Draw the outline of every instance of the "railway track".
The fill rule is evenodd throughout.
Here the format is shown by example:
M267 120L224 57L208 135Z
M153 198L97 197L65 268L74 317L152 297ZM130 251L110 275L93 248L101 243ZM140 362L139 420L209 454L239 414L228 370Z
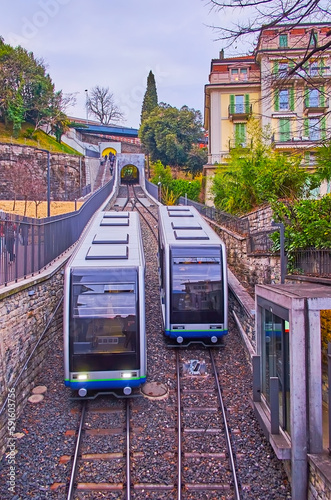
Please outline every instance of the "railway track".
M176 349L177 398L178 404L177 410L178 448L177 454L178 480L177 491L179 500L183 498L195 498L194 493L208 492L210 498L217 498L241 500L235 462L235 454L233 449L229 427L213 350L209 349L186 350Z
M130 460L130 399L115 400L110 398L101 397L97 400L82 401L79 411L79 416L76 429L70 429L66 430L66 436L75 435L75 443L72 457L65 455L60 458L60 464L71 462L71 472L67 483L54 483L51 489L68 500L78 499L115 498L131 499Z

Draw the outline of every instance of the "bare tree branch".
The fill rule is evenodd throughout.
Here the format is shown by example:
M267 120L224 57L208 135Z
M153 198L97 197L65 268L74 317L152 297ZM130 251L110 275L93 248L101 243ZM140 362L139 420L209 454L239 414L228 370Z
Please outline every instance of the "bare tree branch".
M224 19L224 25L211 27L219 34L217 40L227 41L227 47L229 47L242 38L250 34L256 34L260 32L262 28L266 29L281 25L286 23L288 29L301 23L318 22L326 22L331 20L331 0L236 0L230 1L208 0L212 10L218 12L222 12L222 19ZM243 21L233 23L229 27L227 14L237 14L237 19L242 19Z
M115 102L113 94L110 92L109 88L102 87L98 86L93 87L88 96L87 102L88 110L103 124L107 125L112 122L116 122L124 120L124 114L120 110L120 109Z

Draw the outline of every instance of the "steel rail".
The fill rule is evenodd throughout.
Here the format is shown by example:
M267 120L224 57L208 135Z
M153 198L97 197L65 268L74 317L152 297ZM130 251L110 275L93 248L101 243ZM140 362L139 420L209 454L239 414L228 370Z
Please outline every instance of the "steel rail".
M80 447L82 434L83 424L84 426L85 415L87 403L88 402L84 401L82 403L82 408L79 426L76 442L73 460L71 473L68 490L67 496L67 500L71 500L73 495L74 489L75 478L77 470L77 465Z
M137 206L137 202L141 204L143 208L145 208L150 215L157 221L157 219L154 214L141 203L135 192L134 188L133 186L134 200L135 202L133 208L132 206L132 210L135 208L144 220L148 226L152 233L155 240L158 241L158 237L155 232L151 224L148 220L146 216Z
M221 388L219 383L218 374L215 362L213 353L211 349L209 349L209 353L214 372L215 379L217 387L218 395L219 400L223 417L226 440L229 456L230 465L232 472L233 479L235 492L235 500L240 500L240 495L238 482L235 464L230 435L228 423L227 424L226 412L222 396Z
M134 186L132 186L133 189L134 199L139 202L148 213L153 217L156 222L158 222L158 218L154 215L152 211L139 200L139 195L137 195L136 190Z
M179 353L177 349L176 354L176 363L177 385L177 428L178 426L177 435L178 439L177 446L177 451L178 455L177 460L177 473L178 477L177 484L177 499L181 500L182 486L182 480L181 476L182 466L182 432L181 409L181 400L180 377L180 372Z
M126 485L127 483L126 492L126 500L130 500L131 496L131 483L130 462L130 402L128 398L126 401Z

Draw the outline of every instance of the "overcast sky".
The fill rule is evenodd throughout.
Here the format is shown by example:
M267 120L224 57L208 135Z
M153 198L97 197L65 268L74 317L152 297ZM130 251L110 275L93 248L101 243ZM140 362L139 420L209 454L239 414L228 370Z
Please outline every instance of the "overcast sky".
M199 110L203 113L204 99L204 86L208 81L211 58L218 58L222 43L217 38L215 31L207 26L220 24L219 14L211 10L207 0L8 0L2 2L0 18L0 34L6 42L14 46L20 45L33 52L35 57L43 59L57 90L61 90L65 93L76 93L77 105L67 110L68 115L86 118L85 90L97 85L109 87L126 118L122 125L138 128L143 97L146 90L148 72L152 70L155 76L159 102L164 102L179 108L184 105Z

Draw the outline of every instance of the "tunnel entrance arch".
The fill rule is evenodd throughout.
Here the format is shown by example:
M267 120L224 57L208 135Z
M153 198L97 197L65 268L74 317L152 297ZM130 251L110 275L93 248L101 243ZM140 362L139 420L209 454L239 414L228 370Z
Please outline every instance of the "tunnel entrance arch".
M121 153L117 155L117 170L119 178L120 183L138 183L142 186L145 186L145 158L144 154L137 154Z
M109 156L109 154L116 156L117 152L116 149L115 149L111 147L108 147L104 149L101 154L104 157L106 154L108 158Z
M122 167L120 174L121 184L139 184L139 172L138 168L134 165L133 164L129 164Z

